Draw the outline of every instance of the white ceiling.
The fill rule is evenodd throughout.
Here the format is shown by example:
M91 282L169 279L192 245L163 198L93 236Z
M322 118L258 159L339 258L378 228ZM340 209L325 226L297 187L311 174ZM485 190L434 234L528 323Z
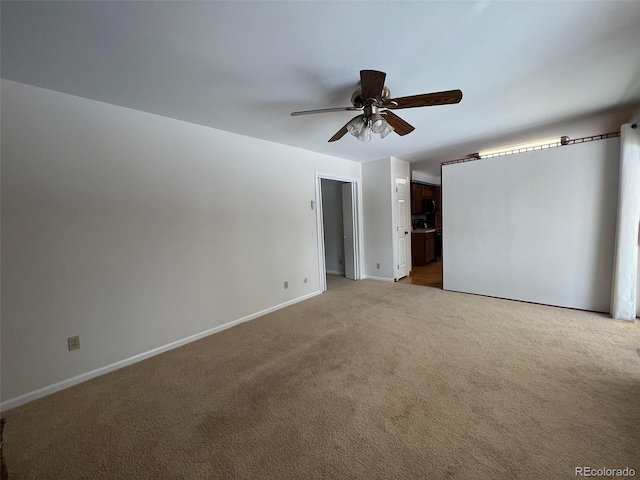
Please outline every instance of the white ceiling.
M412 162L412 168L436 174L441 161L460 158L478 150L541 135L603 134L602 128L618 128L640 103L640 1L429 2L290 2L93 2L1 2L1 72L3 78L353 160L366 161L392 156ZM461 88L465 96L460 104L395 111L417 129L403 138L395 134L363 144L349 135L332 144L326 141L355 114L351 111L292 118L291 111L348 105L362 69L385 70L392 97Z

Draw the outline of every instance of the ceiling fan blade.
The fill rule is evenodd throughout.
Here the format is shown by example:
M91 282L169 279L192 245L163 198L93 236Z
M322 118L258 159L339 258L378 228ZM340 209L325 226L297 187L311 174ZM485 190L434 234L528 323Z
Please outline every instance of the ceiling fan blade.
M336 141L340 139L348 132L347 127L347 126L351 121L351 120L345 124L335 135L328 140L328 142L332 142Z
M411 125L392 112L387 110L387 111L381 113L386 117L387 123L393 127L396 133L402 136L412 132L416 128Z
M291 116L309 115L310 114L323 113L343 111L361 111L363 108L356 107L350 106L352 107L341 107L321 109L302 111L295 112L291 113Z
M368 99L374 98L378 101L381 100L386 74L383 72L372 70L360 70L362 96L363 103L366 103Z
M411 108L429 106L452 104L460 103L463 95L460 89L440 92L432 93L396 98L388 100L384 106L389 109L396 109Z

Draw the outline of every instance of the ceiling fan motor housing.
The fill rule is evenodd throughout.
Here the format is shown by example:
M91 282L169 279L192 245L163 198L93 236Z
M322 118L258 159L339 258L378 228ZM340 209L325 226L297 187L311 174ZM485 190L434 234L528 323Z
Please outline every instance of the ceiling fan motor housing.
M361 108L367 105L371 105L373 103L366 100L373 100L371 99L362 99L362 87L358 87L352 95L351 100L352 105L357 108ZM384 86L382 92L380 100L376 102L377 106L381 106L387 102L390 98L390 91L388 87Z
M380 109L377 105L368 105L364 107L364 117L368 125L374 133L380 133L384 131L387 126L387 122L385 118L379 113Z

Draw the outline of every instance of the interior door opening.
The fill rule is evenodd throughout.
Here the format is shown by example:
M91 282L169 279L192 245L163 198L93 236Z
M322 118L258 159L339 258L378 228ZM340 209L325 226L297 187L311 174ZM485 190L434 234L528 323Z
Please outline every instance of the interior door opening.
M321 292L327 290L326 275L339 275L349 279L356 280L360 278L359 257L359 234L357 186L357 181L352 180L317 176L317 199L319 267Z

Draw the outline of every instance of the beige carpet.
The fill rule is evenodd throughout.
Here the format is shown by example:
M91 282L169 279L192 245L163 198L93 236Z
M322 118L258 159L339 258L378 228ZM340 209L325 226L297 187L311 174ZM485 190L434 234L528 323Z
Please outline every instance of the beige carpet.
M21 479L397 478L524 479L574 478L574 467L633 467L640 477L640 344L640 323L615 322L604 315L454 293L425 287L367 281L354 282L332 276L328 293L7 412L4 449L11 479Z

